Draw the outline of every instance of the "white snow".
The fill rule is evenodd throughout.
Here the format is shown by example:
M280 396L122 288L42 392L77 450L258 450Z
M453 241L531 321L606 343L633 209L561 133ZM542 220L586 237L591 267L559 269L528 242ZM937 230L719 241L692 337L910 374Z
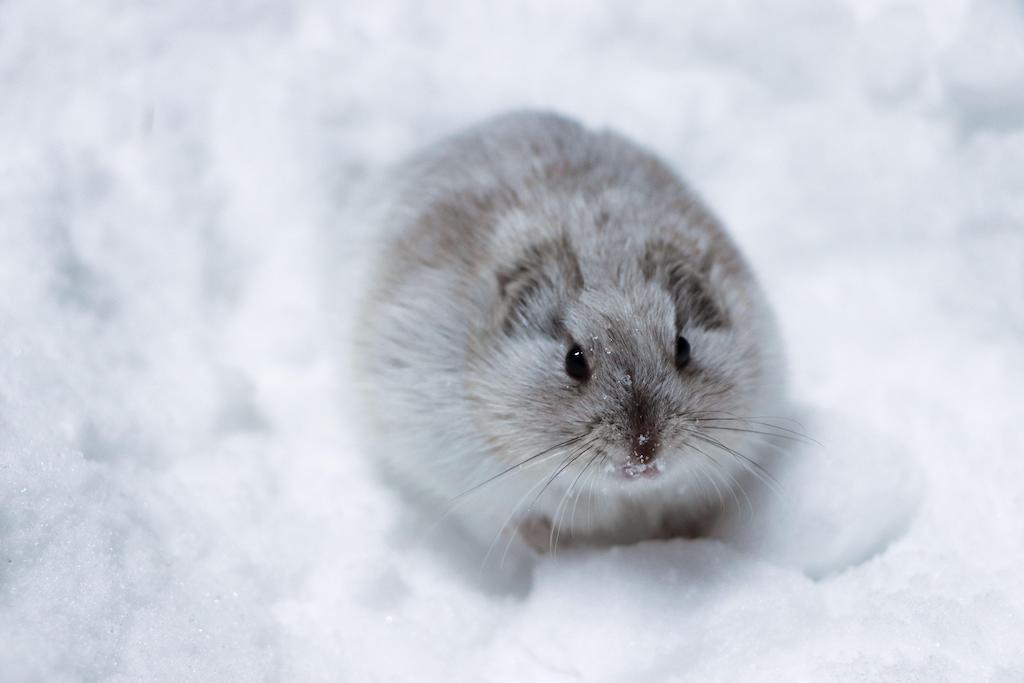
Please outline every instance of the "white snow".
M846 3L828 0L565 3L180 1L148 3L5 0L0 15L0 681L144 680L539 680L1023 680L1024 667L1024 8L1011 0ZM401 496L377 480L345 417L362 409L347 381L344 331L368 234L343 211L357 182L416 146L491 113L520 106L549 107L620 130L658 150L687 175L731 228L766 284L786 338L792 388L808 431L825 445L791 450L781 489L740 505L730 538L560 553L527 573L483 577L455 536L419 536Z

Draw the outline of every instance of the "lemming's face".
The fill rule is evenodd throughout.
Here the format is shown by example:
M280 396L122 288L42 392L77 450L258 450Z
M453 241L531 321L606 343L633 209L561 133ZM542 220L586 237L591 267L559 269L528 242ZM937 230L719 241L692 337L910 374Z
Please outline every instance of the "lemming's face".
M630 489L682 486L699 471L717 471L717 481L727 481L744 463L744 417L749 417L762 395L765 359L756 342L756 329L744 329L744 319L733 320L723 303L684 259L672 261L673 252L658 244L658 259L652 260L649 249L638 256L632 267L618 269L614 278L604 276L600 268L581 267L568 242L531 251L529 265L514 270L512 278L498 282L503 308L485 348L473 348L470 389L481 427L506 467L522 462L539 477L550 477L553 490L567 489L578 476L600 477L605 485Z

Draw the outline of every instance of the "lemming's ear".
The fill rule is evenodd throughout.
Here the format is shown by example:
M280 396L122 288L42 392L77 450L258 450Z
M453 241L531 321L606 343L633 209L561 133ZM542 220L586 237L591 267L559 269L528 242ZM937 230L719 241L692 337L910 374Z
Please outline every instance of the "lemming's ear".
M532 244L515 257L508 265L498 269L497 284L500 301L497 311L497 323L506 334L543 334L558 338L563 332L562 314L565 304L584 287L584 283L577 256L567 236Z
M642 263L643 273L648 280L660 284L670 295L675 303L677 329L682 329L689 324L708 329L714 329L728 326L729 321L724 308L710 295L711 289L708 279L710 262L695 262L695 257L686 254L678 245L662 241L648 243Z

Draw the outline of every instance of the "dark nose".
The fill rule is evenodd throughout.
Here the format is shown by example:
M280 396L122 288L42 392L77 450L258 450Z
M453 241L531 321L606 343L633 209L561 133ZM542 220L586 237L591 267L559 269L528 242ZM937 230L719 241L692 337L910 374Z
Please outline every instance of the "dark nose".
M630 459L635 464L644 465L648 464L654 460L657 454L659 443L652 402L649 397L639 392L635 392L631 402L629 413L629 425L632 436Z
M649 432L642 432L635 435L633 439L631 458L636 464L644 465L653 461L656 456L659 445L655 435Z

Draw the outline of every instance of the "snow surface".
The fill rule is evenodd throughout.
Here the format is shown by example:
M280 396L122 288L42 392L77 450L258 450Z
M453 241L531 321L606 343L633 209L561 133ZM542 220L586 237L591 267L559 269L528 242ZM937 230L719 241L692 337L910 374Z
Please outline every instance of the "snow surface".
M748 680L1024 680L1024 6L1012 1L843 2L823 1L432 2L4 0L0 13L0 680L312 680L521 681ZM765 498L730 537L558 554L527 572L482 581L454 542L417 539L401 496L377 480L346 419L361 407L347 386L344 330L367 241L344 209L359 181L426 141L497 111L520 106L549 107L620 130L658 150L687 175L726 221L763 278L787 339L793 391L821 448L794 450L781 493Z

